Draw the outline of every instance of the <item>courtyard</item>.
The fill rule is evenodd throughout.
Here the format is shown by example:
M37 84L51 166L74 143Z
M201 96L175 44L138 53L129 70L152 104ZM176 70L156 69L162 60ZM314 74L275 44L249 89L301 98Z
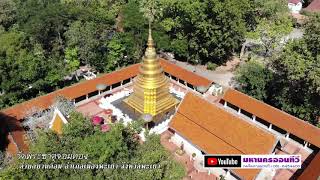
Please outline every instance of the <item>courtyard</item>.
M125 125L126 124L131 121L140 118L124 108L122 102L132 91L132 82L123 86L118 87L112 90L93 97L76 104L76 110L89 117L99 116L106 120L110 115L108 111L108 108L112 109L113 114L111 115L115 117L116 121L124 120ZM207 169L203 168L202 162L199 158L195 159L191 158L191 155L186 153L179 155L175 152L180 148L178 146L169 140L172 134L168 129L168 124L172 116L171 117L162 121L162 123L156 125L151 131L161 135L161 144L171 153L175 160L184 165L187 175L184 179L208 180L213 179L211 180L220 179L216 175L208 173ZM288 155L293 154L300 154L302 159L302 163L308 162L312 155L310 151L289 139L280 138L282 143L281 149L276 149L275 154L284 154ZM269 178L276 180L288 179L295 176L300 172L295 169L280 169L270 173L269 170L264 170L260 172L270 174ZM185 94L189 91L195 91L171 79L170 87L170 91L177 99L182 100ZM208 91L201 96L209 102L216 104L222 107L219 103L220 97L212 95L212 92ZM109 101L107 107L105 105L102 101ZM248 121L245 117L240 116L244 121ZM227 111L233 113L233 112L227 109Z

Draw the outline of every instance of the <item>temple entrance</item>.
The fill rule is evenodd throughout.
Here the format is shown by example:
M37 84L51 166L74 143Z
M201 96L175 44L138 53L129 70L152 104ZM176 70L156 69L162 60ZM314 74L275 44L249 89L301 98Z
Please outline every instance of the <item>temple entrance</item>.
M156 126L156 124L152 121L150 122L149 122L145 124L145 128L150 130L152 128Z

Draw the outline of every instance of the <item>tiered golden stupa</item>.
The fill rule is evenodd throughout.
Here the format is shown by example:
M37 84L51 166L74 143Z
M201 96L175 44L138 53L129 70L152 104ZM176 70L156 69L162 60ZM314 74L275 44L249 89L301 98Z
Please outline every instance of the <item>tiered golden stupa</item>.
M160 115L169 111L177 105L180 102L169 93L169 79L165 76L162 68L158 59L154 45L151 33L151 28L149 28L149 34L148 39L147 46L144 57L140 67L140 72L134 80L133 83L133 92L124 102L135 110L142 114L150 114L154 116Z

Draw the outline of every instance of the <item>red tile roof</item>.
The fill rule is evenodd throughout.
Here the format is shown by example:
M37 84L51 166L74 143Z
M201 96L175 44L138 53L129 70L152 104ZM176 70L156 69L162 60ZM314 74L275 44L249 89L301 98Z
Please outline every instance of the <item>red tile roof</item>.
M301 1L299 0L288 0L288 3L297 4Z
M294 135L301 138L318 147L320 147L320 129L308 123L289 114L260 101L253 98L236 90L232 89L228 89L225 93L223 97L224 100L243 109L268 122L280 128L281 128Z
M319 12L320 10L320 0L313 0L305 9L306 11L313 12Z
M267 154L271 153L277 141L275 136L239 118L219 107L210 103L203 99L192 93L188 93L183 100L169 125L174 130L199 148L209 154ZM258 174L260 170L241 170L235 169L234 172L246 179L253 179Z
M319 151L316 155L300 176L299 175L298 180L311 180L315 179L313 180L319 179L320 175L320 153Z
M1 135L5 135L7 137L8 145L7 150L12 154L16 154L19 150L23 152L27 152L28 150L28 146L24 141L24 137L25 133L19 121L18 121L13 117L11 117L1 113L0 115L0 119L1 123L0 122L1 131ZM2 141L1 144L3 143Z
M209 80L192 72L185 69L170 62L164 59L160 59L160 62L165 72L166 72L176 77L185 81L186 81L194 86L203 86L207 87L211 85L212 83L213 82Z

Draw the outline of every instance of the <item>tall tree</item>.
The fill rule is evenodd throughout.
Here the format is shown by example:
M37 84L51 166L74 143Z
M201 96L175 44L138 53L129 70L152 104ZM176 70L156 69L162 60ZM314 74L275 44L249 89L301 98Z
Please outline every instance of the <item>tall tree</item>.
M317 14L312 15L314 16L309 16L310 18L306 24L305 27L304 38L307 44L309 50L312 52L313 56L318 56L320 51L320 43L319 45L320 39L320 15L319 13Z
M107 63L105 68L106 72L115 70L115 68L119 68L121 64L122 65L126 65L126 62L123 61L124 59L125 46L122 44L121 40L118 35L117 37L116 35L108 42L107 49L108 47Z
M282 109L298 117L309 121L315 125L316 117L320 115L320 102L317 100L320 99L320 67L318 66L320 62L320 57L314 57L307 47L306 43L303 41L294 41L289 43L281 55L272 62L273 66L277 73L273 87L273 103Z
M292 20L289 14L289 11L287 7L287 0L273 0L269 1L259 0L254 2L254 6L255 12L254 10L255 19L256 24L252 31L247 32L247 37L258 41L258 43L261 43L265 58L266 57L270 57L274 51L280 48L282 43L284 43L286 37L293 29L293 25Z
M65 35L67 39L68 46L71 47L77 48L79 52L79 57L83 64L92 64L96 58L98 58L96 51L99 45L99 39L97 38L99 35L97 31L97 24L93 22L86 22L76 21L70 25L70 29L65 33Z
M75 46L75 48L66 48L65 53L65 60L67 64L67 71L68 73L72 73L76 71L79 67L80 63L80 61L78 57L78 50Z
M7 29L14 23L15 23L16 19L16 13L17 9L16 4L13 0L1 0L0 3L0 26L2 26Z
M268 86L270 83L272 79L272 75L273 75L271 71L261 63L257 61L252 60L247 63L240 66L240 68L236 71L236 75L235 78L238 84L238 89L243 92L257 99L265 101L267 99L268 95Z
M158 20L170 36L172 40L173 49L179 51L179 55L192 61L201 60L203 64L208 61L219 62L225 62L239 46L244 39L244 35L246 31L245 15L250 6L249 1L245 0L238 1L228 0L223 2L216 0L209 0L201 1L197 0L193 1L189 0L183 1L174 0L174 1L161 0L160 2L163 16ZM188 45L186 49L184 44ZM182 45L180 49L178 45Z

